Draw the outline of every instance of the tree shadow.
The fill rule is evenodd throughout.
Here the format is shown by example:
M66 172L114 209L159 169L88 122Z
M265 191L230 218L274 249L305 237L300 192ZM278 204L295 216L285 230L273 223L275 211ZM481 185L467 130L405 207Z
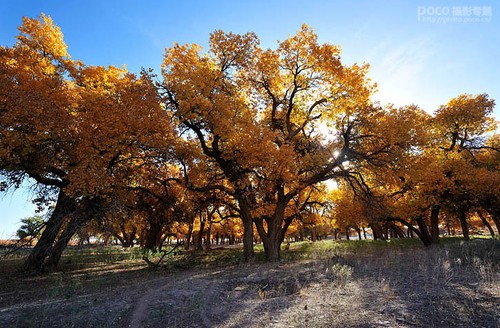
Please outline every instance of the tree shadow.
M467 249L462 253L456 251L457 244L453 253L446 247L440 247L402 252L387 250L376 256L346 260L354 269L354 278L366 292L363 298L363 308L372 312L377 318L369 326L448 327L497 327L499 323L498 309L499 299L491 289L495 287L497 263L492 263L490 259L481 258L481 254L467 254Z
M258 263L206 268L202 266L174 271L164 270L149 271L145 266L123 262L71 270L29 280L11 280L19 286L0 292L0 326L39 327L77 326L81 327L110 326L129 326L132 321L143 327L301 327L305 326L314 327L496 327L498 323L498 290L488 290L495 287L498 271L498 256L494 255L496 244L477 248L452 244L429 249L418 247L369 247L338 249L330 253L324 252L313 260L294 260L282 263ZM8 297L12 301L9 305L17 308L4 311L1 298L9 291L15 293ZM44 301L37 304L37 292Z
M304 262L299 263L265 264L252 264L212 271L204 272L171 283L160 292L161 298L152 302L147 318L143 323L144 326L181 327L245 327L266 326L276 318L280 312L293 305L300 290L317 281L325 278L318 274L317 266L304 267Z

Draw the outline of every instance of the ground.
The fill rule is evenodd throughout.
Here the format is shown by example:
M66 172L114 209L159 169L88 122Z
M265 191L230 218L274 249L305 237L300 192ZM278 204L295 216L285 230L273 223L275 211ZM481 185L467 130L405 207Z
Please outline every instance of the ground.
M7 258L0 261L0 327L496 327L500 325L499 240L475 240L469 243L451 241L429 249L412 242L344 242L296 243L283 253L283 261L279 263L264 263L259 259L253 264L239 263L240 249L221 250L170 257L157 269L153 270L137 256L137 251L124 251L117 249L67 251L60 271L35 277L23 277L13 273L20 258Z

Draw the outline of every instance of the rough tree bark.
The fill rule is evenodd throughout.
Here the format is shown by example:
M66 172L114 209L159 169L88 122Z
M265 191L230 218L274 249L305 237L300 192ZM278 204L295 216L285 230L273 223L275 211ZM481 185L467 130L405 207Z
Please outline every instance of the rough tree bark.
M426 246L430 246L432 243L432 239L431 234L430 234L426 224L425 221L422 216L416 216L415 220L419 228L420 233L419 237L424 244Z
M148 224L149 222L149 227L146 231L145 239L143 248L150 250L155 250L160 247L161 242L163 233L164 223L161 218L150 218Z
M206 249L209 250L211 249L211 241L212 243L211 234L211 228L212 224L211 219L208 223L208 225L206 231L206 240L205 246L206 244Z
M467 218L467 213L465 210L461 210L459 213L458 218L461 225L462 231L463 236L464 240L469 241L470 239L468 227Z
M59 193L55 208L47 222L45 229L37 243L21 267L19 271L27 273L31 272L35 273L44 271L44 261L49 255L51 249L67 217L76 210L76 202L61 190Z
M203 250L203 244L202 246L203 237L205 226L205 218L202 212L201 210L199 215L200 221L200 228L197 237L195 250L199 251Z
M70 220L65 226L57 240L50 250L46 262L46 266L52 268L56 268L59 262L63 252L66 248L69 242L78 231L80 229L91 220L100 218L100 217L104 216L104 207L102 203L102 199L98 197L88 199L80 200L79 204L76 204L76 209L70 216Z
M71 239L82 225L87 219L80 215L76 215L71 217L70 221L66 225L59 237L49 252L47 259L45 263L45 267L53 269L57 268L59 262L63 252L66 248L68 244Z
M191 238L193 230L193 222L194 218L189 222L188 227L188 231L186 237L186 241L184 245L185 250L189 250L190 248Z
M263 243L266 260L271 262L275 262L279 261L280 257L281 244L288 225L282 226L283 222L284 222L285 212L287 202L284 196L284 188L278 188L278 199L276 203L276 208L272 216L266 217L255 221L258 233ZM267 233L265 230L263 220L265 220L267 224Z
M253 237L253 220L251 214L251 207L250 203L245 195L240 193L237 198L239 203L240 211L240 217L242 221L244 234L243 235L243 257L245 262L250 262L254 260Z
M431 234L431 241L434 245L439 243L439 218L440 206L435 204L431 208L430 226Z

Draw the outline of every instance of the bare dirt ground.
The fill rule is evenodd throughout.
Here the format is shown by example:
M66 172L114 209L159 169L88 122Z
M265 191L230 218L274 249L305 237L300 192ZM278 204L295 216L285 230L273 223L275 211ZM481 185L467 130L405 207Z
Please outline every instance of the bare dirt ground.
M256 263L204 268L148 270L139 262L106 264L34 278L10 278L4 273L0 282L0 327L498 327L500 323L500 294L498 262L498 242L485 245L478 248L467 246L440 247L436 249L387 247L350 249L328 249L310 253L303 259L295 259L275 264Z

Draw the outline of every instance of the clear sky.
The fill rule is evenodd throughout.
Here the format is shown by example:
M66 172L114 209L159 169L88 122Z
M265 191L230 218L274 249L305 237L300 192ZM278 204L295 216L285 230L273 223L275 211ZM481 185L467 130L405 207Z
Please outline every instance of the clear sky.
M230 1L188 0L167 1L153 0L37 0L1 0L0 5L0 46L13 45L22 16L36 17L42 12L49 15L62 29L71 57L95 65L125 65L130 71L137 72L143 67L154 68L158 73L164 49L175 43L196 43L206 46L210 32L217 29L239 33L253 31L260 37L262 47L273 48L277 41L295 33L304 22L314 28L320 41L342 45L342 60L347 64L367 62L371 65L370 76L379 85L375 100L400 105L415 103L430 112L460 93L487 93L500 103L500 7L495 0L425 1L369 0L365 1L303 0L234 0ZM0 240L12 236L19 225L19 219L34 214L34 207L30 203L30 194L25 189L0 196ZM494 114L499 120L500 111L497 107Z

